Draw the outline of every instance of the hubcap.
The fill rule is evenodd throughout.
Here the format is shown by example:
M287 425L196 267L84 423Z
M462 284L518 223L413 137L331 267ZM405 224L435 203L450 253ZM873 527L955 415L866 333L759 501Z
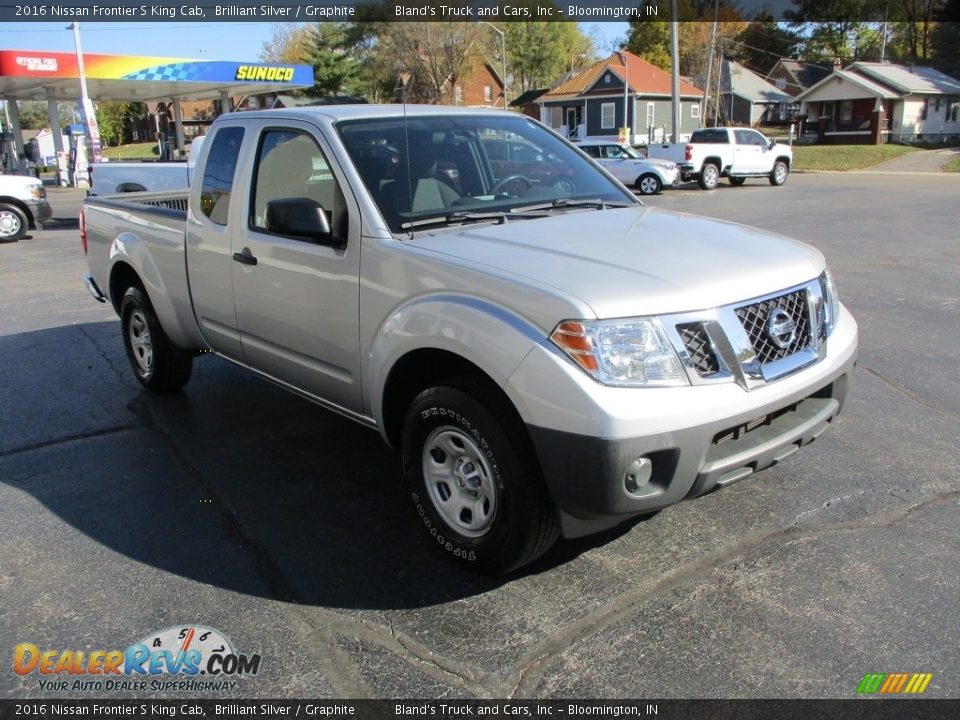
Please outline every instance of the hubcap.
M785 180L786 174L786 168L781 165L776 168L776 177L777 181L781 183Z
M442 519L459 534L472 538L479 538L489 531L495 516L497 505L497 492L490 467L486 457L472 439L460 430L450 426L444 426L433 430L424 445L422 463L423 476L431 502Z
M717 180L717 176L716 171L712 165L704 171L704 175L705 183L711 186L715 184Z
M152 371L153 348L150 333L143 313L139 310L134 310L131 315L129 323L128 334L135 362L142 374L147 375Z
M641 181L640 188L642 193L647 194L652 194L656 192L657 184L655 180L651 178L646 178Z
M2 211L0 214L0 236L5 237L12 237L19 233L21 226L20 218L15 213L8 211Z

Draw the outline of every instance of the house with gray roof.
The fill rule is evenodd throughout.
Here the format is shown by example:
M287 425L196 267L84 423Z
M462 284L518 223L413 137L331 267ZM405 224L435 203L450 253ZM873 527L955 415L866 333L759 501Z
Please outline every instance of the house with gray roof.
M808 127L815 124L822 141L848 144L890 142L944 142L960 140L960 81L931 67L898 65L886 63L856 62L846 68L837 70L796 97L802 104L801 113L807 116Z
M788 122L792 119L794 100L792 96L779 89L762 77L737 62L727 59L721 65L720 90L721 114L728 124L751 126Z
M826 66L800 60L781 58L766 75L766 79L781 91L795 97L829 75L833 68Z

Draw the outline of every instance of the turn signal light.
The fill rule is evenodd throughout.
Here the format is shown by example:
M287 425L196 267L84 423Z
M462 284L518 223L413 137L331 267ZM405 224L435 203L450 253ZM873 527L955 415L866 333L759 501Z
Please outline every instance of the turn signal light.
M566 321L559 324L551 336L551 340L567 353L574 361L591 374L598 371L599 366L592 340L581 323L572 321Z

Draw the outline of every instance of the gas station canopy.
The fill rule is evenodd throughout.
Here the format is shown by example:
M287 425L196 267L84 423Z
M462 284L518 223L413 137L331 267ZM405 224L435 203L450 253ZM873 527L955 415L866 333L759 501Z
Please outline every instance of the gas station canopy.
M313 85L312 67L306 65L207 60L148 56L110 55L83 53L84 69L90 99L97 100L148 101L175 98L182 100L201 100L221 98L225 95L241 95L309 87ZM18 100L54 100L73 101L80 99L80 76L75 53L66 52L0 50L0 96Z

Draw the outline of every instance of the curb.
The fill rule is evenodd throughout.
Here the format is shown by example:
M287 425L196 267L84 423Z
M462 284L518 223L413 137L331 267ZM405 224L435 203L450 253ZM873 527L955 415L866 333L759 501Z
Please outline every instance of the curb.
M944 177L958 174L947 171L901 171L879 170L864 169L850 170L826 170L796 169L791 171L791 174L815 174L860 175L864 174L868 175L925 176Z

